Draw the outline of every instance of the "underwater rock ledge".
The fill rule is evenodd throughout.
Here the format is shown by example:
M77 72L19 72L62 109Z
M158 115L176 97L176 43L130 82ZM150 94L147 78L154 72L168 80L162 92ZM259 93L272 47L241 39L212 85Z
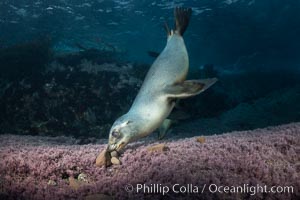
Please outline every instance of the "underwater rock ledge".
M159 184L171 187L175 184L184 185L191 184L201 187L205 184L214 184L218 185L237 186L245 184L253 185L282 186L294 186L294 193L260 193L253 195L249 193L216 193L212 194L205 190L203 194L193 194L189 193L179 194L169 193L165 194L165 198L173 198L188 199L192 197L199 199L296 199L300 197L300 123L293 123L285 125L249 131L234 132L206 137L203 143L197 142L197 137L175 140L160 141L168 147L168 151L147 151L149 147L159 143L147 139L131 144L120 158L123 165L116 165L106 168L96 168L95 159L99 152L106 147L105 140L97 144L77 145L74 138L64 137L53 138L53 137L5 135L0 135L0 199L89 199L96 198L95 193L100 197L123 199L161 199L161 194L146 194L133 192L129 193L123 188L128 184L135 185L140 183L148 185L153 184Z

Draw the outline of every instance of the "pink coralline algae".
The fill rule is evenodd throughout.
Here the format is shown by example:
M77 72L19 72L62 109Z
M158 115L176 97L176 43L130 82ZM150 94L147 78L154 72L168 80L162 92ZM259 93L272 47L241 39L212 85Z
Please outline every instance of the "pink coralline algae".
M162 142L169 148L165 151L148 151L148 148L160 142L148 139L129 145L120 158L122 164L99 168L95 164L96 157L106 146L107 141L103 141L99 144L77 145L75 139L67 137L54 138L48 137L5 135L0 135L0 199L86 199L96 199L102 197L116 199L247 199L300 199L300 122L286 125L249 131L227 133L221 135L205 136L205 143L197 142L197 137L176 140L172 139ZM245 186L250 190L237 192L220 190L220 192L214 191L215 186L227 186L232 188L239 186ZM265 186L269 189L273 186L277 187L277 192L260 192L254 193L250 188L258 185ZM163 194L161 190L169 187L169 191ZM287 191L285 186L292 186L292 190ZM178 190L182 185L182 191ZM143 188L138 190L138 186ZM195 187L199 188L198 192Z

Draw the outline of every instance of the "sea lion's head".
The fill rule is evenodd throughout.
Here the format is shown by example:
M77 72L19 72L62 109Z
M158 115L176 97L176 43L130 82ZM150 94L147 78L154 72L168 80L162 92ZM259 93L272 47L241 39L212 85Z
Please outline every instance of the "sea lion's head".
M113 151L115 150L119 152L122 149L129 143L135 140L135 136L137 135L138 131L137 127L138 127L136 122L133 120L128 119L128 116L127 118L125 114L124 116L123 116L116 120L112 127L111 127L109 135L109 142L108 149L109 151Z

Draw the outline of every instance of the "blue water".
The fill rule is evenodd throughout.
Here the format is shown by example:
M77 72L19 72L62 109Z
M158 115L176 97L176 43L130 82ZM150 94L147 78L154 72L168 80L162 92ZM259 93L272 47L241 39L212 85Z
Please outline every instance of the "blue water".
M192 7L193 11L189 27L183 36L189 53L191 71L189 77L193 78L217 76L220 81L211 91L182 103L185 111L193 114L183 124L190 123L204 132L220 120L228 123L214 132L230 131L236 129L250 129L300 120L300 109L296 102L299 100L300 58L299 54L300 42L300 0L194 0L157 1L141 0L40 0L36 1L10 0L0 0L0 48L4 51L0 51L1 89L0 95L2 103L1 126L4 132L25 132L10 127L25 121L27 125L22 125L20 129L26 129L25 133L46 133L52 128L43 129L41 124L61 122L54 130L64 130L70 135L86 126L109 127L114 119L128 108L138 90L138 83L133 91L129 92L126 102L117 107L106 106L106 112L97 107L97 103L102 106L121 100L122 94L108 94L109 91L101 90L106 98L80 94L88 89L74 89L74 96L69 96L67 89L76 83L87 88L110 87L108 82L117 79L105 73L105 80L97 76L95 84L90 82L91 76L83 73L73 74L73 68L80 65L84 59L89 61L88 53L79 58L69 58L62 62L66 69L60 74L41 72L35 73L39 65L48 66L58 60L56 56L76 54L84 49L94 49L117 53L122 57L115 60L121 65L130 62L146 66L141 71L145 72L154 59L147 54L148 51L160 52L166 44L166 33L163 26L166 21L172 28L174 23L173 10L176 6ZM24 50L23 54L11 49L12 54L6 55L7 48L42 39L49 38L52 58ZM55 97L57 102L47 107L48 96L43 93L48 86L56 89ZM61 104L61 96L56 96L60 88L65 88L65 105ZM87 105L74 99L79 96L92 99ZM76 124L76 128L64 129L67 124ZM35 55L36 60L40 59L40 65L32 61ZM22 63L24 56L30 57L26 63ZM97 64L114 61L103 61L96 60ZM14 66L28 66L13 70ZM20 60L20 65L15 63L16 57ZM61 107L71 109L64 111L60 110ZM16 117L18 112L25 115ZM197 126L204 123L205 128ZM244 119L239 116L251 116ZM260 113L254 117L252 113ZM127 84L127 89L133 88ZM67 75L72 78L66 80ZM108 118L102 119L104 114ZM88 115L87 119L81 116ZM26 84L30 86L26 90ZM117 81L111 83L116 85Z
M166 21L173 26L173 7L178 6L192 7L193 13L190 25L185 35L186 42L191 58L191 66L198 67L207 63L213 63L219 65L230 65L234 64L247 65L247 61L255 58L259 60L261 64L282 66L283 64L294 65L299 61L298 50L300 46L299 36L300 30L300 18L299 14L300 2L293 0L198 0L153 1L145 0L99 0L95 1L87 0L83 1L73 0L30 1L14 0L1 0L0 5L0 45L7 45L44 35L50 35L55 41L55 49L62 51L77 51L73 44L77 42L93 47L100 47L104 42L112 44L117 48L128 53L128 58L140 61L151 61L145 52L149 50L161 51L166 41L166 35L163 29L163 23Z

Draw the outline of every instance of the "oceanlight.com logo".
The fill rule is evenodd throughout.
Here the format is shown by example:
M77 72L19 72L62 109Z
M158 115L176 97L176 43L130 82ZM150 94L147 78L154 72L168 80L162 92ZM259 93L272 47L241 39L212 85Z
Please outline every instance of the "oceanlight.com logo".
M176 184L170 186L159 184L137 184L134 186L128 183L124 188L126 192L132 193L155 194L160 194L165 195L169 193L188 194L201 194L205 192L214 193L237 193L254 195L258 193L293 193L294 189L293 186L272 186L268 187L267 185L260 185L258 184L254 186L250 186L249 184L244 184L240 186L228 186L212 184L207 185L207 184L201 185L203 186L198 185L188 184L184 185Z

